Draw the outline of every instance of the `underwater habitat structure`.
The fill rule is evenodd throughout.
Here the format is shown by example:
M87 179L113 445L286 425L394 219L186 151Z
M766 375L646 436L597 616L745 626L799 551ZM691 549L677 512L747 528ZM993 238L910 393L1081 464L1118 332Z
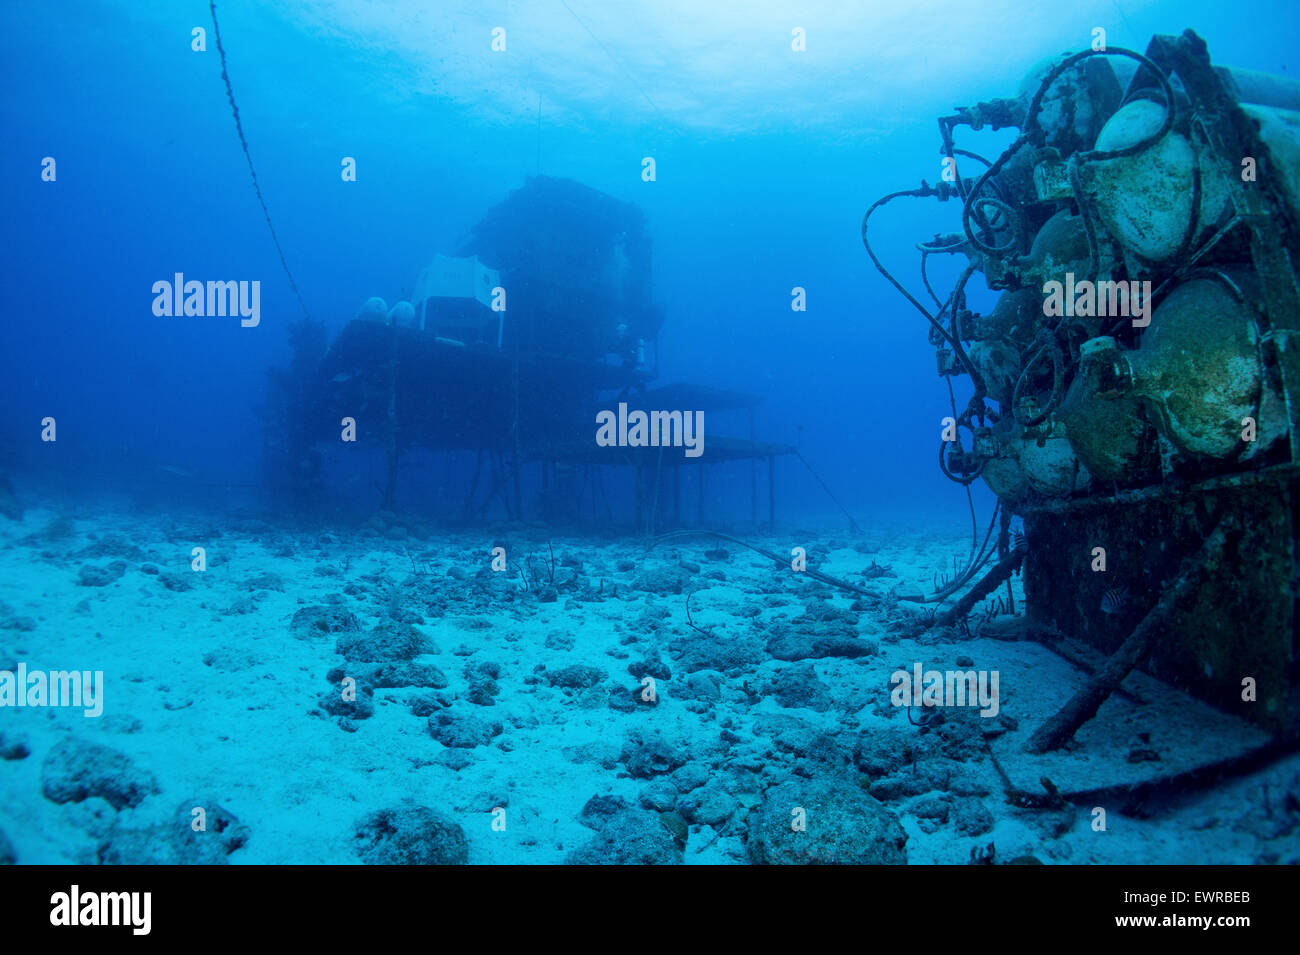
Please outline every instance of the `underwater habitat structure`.
M451 2L198 4L184 16L160 2L70 9L0 6L14 75L43 77L3 98L11 116L6 405L0 455L0 871L18 927L112 927L129 905L145 934L204 934L213 918L244 939L264 922L338 934L319 902L343 897L379 931L429 927L429 866L912 865L932 884L882 878L869 901L891 937L936 921L1031 944L1083 929L1264 927L1284 868L1300 866L1300 74L1300 4L1236 10L1206 1L1097 2L1035 11L1014 0L962 5Z
M463 512L467 519L482 517L497 504L510 520L527 513L521 479L525 467L535 467L543 503L560 482L568 482L554 497L581 497L594 509L603 497L603 468L630 471L634 512L624 520L646 531L683 524L682 468L695 470L695 522L705 524L706 470L716 464L749 460L751 519L775 521L775 459L796 449L756 439L754 417L760 396L688 383L649 388L658 375L657 339L664 317L652 298L651 251L639 209L572 180L537 175L486 213L455 256L439 256L417 279L413 301L394 304L373 297L330 344L319 327L301 323L293 331L293 366L274 375L267 430L268 481L304 505L321 483L321 448L339 440L341 422L354 421L356 440L385 448L388 472L380 506L390 511L397 506L397 476L403 454L412 448L472 452L477 458ZM614 414L625 437L628 420L640 412L648 424L642 441L620 441L614 449L593 441L600 413ZM747 418L747 436L691 434L692 412L701 420L734 412Z
M998 497L999 509L968 572L928 600L954 595L991 562L994 566L972 591L984 597L1020 570L1028 613L1012 639L1033 639L1078 663L1088 678L1059 698L1014 755L1028 781L1044 766L1029 755L1061 751L1137 671L1232 716L1206 733L1197 766L1167 767L1147 779L1225 768L1246 757L1293 750L1300 739L1297 628L1300 532L1300 81L1215 66L1203 40L1190 30L1179 36L1154 36L1144 53L1104 46L1041 64L1015 95L958 109L938 119L944 179L887 195L866 211L862 240L875 265L927 320L940 376L956 389L943 428L938 460L944 475L964 487L982 479ZM919 243L922 281L933 302L924 304L887 271L871 246L869 226L874 211L903 196L959 203L963 230ZM992 161L957 145L962 128L1018 131L1007 150ZM925 269L930 256L965 256L965 266L946 300L935 295ZM987 315L968 308L964 287L977 272L999 296ZM1161 710L1162 719L1179 720L1173 703Z

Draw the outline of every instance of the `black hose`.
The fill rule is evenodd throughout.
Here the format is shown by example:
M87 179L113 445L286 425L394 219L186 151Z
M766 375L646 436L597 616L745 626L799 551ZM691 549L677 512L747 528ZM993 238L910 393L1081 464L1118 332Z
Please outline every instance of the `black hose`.
M1146 56L1125 48L1112 47L1102 50L1085 50L1066 58L1052 70L1040 85L1028 109L1022 135L1038 146L1045 145L1045 133L1038 125L1038 115L1046 92L1059 76L1083 60L1096 55L1106 56L1117 55L1134 59L1151 71L1160 84L1165 106L1165 119L1160 129L1144 139L1122 149L1085 152L1079 154L1080 161L1098 161L1120 158L1141 152L1160 141L1173 127L1176 107L1172 86L1162 69Z
M983 379L966 353L960 342L905 289L891 275L872 250L868 237L869 220L872 213L879 207L900 196L924 197L933 194L927 187L922 189L901 191L885 196L872 205L864 215L861 232L865 249L880 273L909 301L927 318L934 332L954 346L954 350L971 375L976 391L968 408L978 403L983 408L982 400L986 392ZM964 483L972 520L972 560L974 559L978 537L973 498L969 489L973 479ZM953 294L962 289L974 269L969 266L960 278ZM950 377L944 376L949 388L954 417L957 418ZM946 462L942 460L941 447L941 470L947 473ZM981 421L986 412L981 410ZM939 315L945 308L941 304ZM979 474L984 469L982 462ZM956 320L954 315L954 329Z
M921 260L920 269L922 281L924 286L939 309L939 314L941 315L944 307L942 302L940 302L929 281L927 274L926 267L928 256L932 250L924 247L919 247L921 252Z
M1002 505L1000 499L995 507L978 554L958 576L933 594L899 595L897 600L915 603L930 603L944 600L963 586L987 563L996 547L989 548L990 542Z
M1028 144L1039 146L1045 145L1045 133L1038 125L1038 117L1045 94L1058 77L1084 59L1098 55L1117 55L1131 58L1150 69L1158 81L1164 98L1165 118L1160 128L1151 135L1129 146L1118 149L1077 153L1077 162L1099 161L1120 158L1141 152L1161 140L1174 126L1176 105L1170 80L1153 61L1139 53L1124 48L1112 47L1104 50L1085 50L1068 57L1050 71L1038 88L1029 105L1021 134L979 179L966 197L962 212L962 225L967 237L978 250L988 255L998 255L1000 250L986 245L975 236L970 226L974 199L1019 149Z
M976 269L973 264L969 264L963 271L954 287L949 299L951 307L951 335L953 340L959 343L967 336L963 335L959 322L965 303L964 288ZM982 393L977 396L983 398Z
M1185 261L1191 251L1192 245L1201 227L1202 176L1198 149L1195 142L1190 142L1192 154L1192 172L1193 186L1189 220L1179 248L1172 257L1174 261Z
M978 525L973 497L969 483L963 486L967 501L971 523L971 530L972 536L970 553L968 557L968 562L974 559L978 545ZM958 418L955 403L955 393L950 375L945 377L950 399L950 405L954 419ZM981 473L984 468L981 464Z
M976 471L964 476L958 476L949 469L947 461L947 453L952 442L942 438L939 453L939 466L945 477L954 482L963 486L968 486L980 477L984 469L987 459L981 459L979 467Z
M1043 343L1025 365L1017 381L1012 398L1012 411L1018 423L1025 427L1035 426L1045 421L1056 408L1063 396L1064 374L1064 359L1059 345L1055 340L1053 331L1048 330ZM1048 401L1038 414L1022 418L1020 412L1020 401L1023 385L1027 382L1030 372L1046 352L1051 359L1053 371L1053 387Z
M965 149L955 148L951 151L953 155L959 155L974 159L982 163L987 168L992 167L992 162L980 155Z
M720 532L701 529L688 529L663 534L650 539L646 545L646 551L650 550L658 544L669 540L703 536L729 541L758 553L782 567L788 566L789 562L786 558L739 538ZM881 595L808 567L799 573L804 576L843 590L878 601Z
M875 210L896 198L903 196L926 197L933 194L928 188L897 191L879 199L864 214L861 229L861 236L864 247L876 268L930 323L940 336L950 345L965 367L975 386L977 396L982 398L987 392L982 375L966 354L959 341L955 341L946 328L900 283L893 277L873 251L868 238L869 220Z
M989 254L1000 255L1012 249L1019 249L1024 241L1024 231L1022 219L1011 204L999 198L993 197L971 198L970 204L980 220L981 224L992 233L997 230L983 210L983 206L992 206L1002 213L1007 222L1011 234L1006 242L995 246L991 244L985 248Z
M945 144L948 148L944 154L949 158L955 159L958 155L968 157L982 163L987 169L993 164L983 156L968 150L952 147L951 137L945 137ZM954 161L953 168L955 184L960 197L965 201L969 190L961 176L959 168Z
M979 179L966 197L963 207L961 219L963 230L969 242L978 250L987 255L998 256L1001 250L986 244L977 238L971 228L970 220L974 212L974 199L984 187L987 182L991 181L1015 152L1029 142L1028 137L1022 133Z

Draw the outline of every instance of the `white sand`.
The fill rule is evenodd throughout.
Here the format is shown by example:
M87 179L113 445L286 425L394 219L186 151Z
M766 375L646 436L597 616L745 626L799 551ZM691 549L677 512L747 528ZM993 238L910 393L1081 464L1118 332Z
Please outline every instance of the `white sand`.
M836 734L850 753L860 733L908 726L905 714L888 706L886 683L895 666L920 661L942 668L963 653L1002 673L1002 712L1036 722L1025 702L1035 674L1022 645L992 640L899 642L870 611L861 613L857 633L882 645L875 657L812 661L834 704L824 712L786 707L752 689L789 664L770 659L725 681L719 702L691 707L675 693L687 673L666 651L669 640L689 634L684 596L627 590L639 573L687 560L724 573L726 582L699 579L692 604L697 626L740 635L754 624L740 612L759 603L760 619L793 618L826 596L843 609L853 601L733 545L702 539L645 549L639 542L556 538L555 554L581 559L586 575L620 586L620 599L570 604L566 593L552 604L521 598L479 617L457 611L418 625L439 651L422 659L443 669L451 698L466 693L465 664L490 660L500 666L500 694L491 707L457 701L452 709L505 724L491 744L464 751L469 763L457 772L443 763L446 751L405 703L422 690L380 689L374 716L347 733L328 715L310 715L328 685L324 674L343 662L330 635L300 640L289 626L295 611L341 594L366 631L379 620L388 593L410 583L412 554L427 556L435 587L466 588L446 571L480 573L497 538L544 556L545 537L515 529L446 534L407 543L337 529L326 536L238 524L219 517L144 515L122 511L74 513L71 537L51 540L46 533L58 512L34 507L20 523L0 519L0 596L13 618L31 617L34 630L0 629L0 649L30 668L105 671L105 715L98 720L56 708L0 710L0 734L25 741L32 755L0 763L0 823L22 863L90 863L114 810L100 798L60 806L42 796L40 764L65 734L110 745L155 775L162 790L131 811L142 826L166 820L190 795L219 802L249 828L251 836L232 863L353 863L352 827L367 811L406 804L427 806L452 816L466 830L470 863L557 863L593 836L577 817L591 796L617 793L634 805L648 781L629 778L618 756L630 731L651 731L691 744L715 764L765 765L770 742L752 737L753 720L767 713L795 717ZM1194 795L1138 821L1111 809L1107 832L1092 832L1085 808L1068 809L1069 831L1058 839L1046 836L1038 816L1006 805L987 760L970 763L970 774L994 783L982 802L995 818L992 832L975 836L957 834L951 821L928 833L909 809L921 796L889 801L907 833L910 863L965 863L974 847L995 842L999 861L1030 853L1045 863L1251 863L1266 853L1285 862L1300 853L1300 834L1269 840L1241 820L1277 808L1300 777L1300 757ZM968 541L951 534L880 527L860 538L792 532L756 542L784 553L798 543L826 556L815 567L852 580L874 559L900 575L869 582L872 589L928 590L934 571L967 553ZM626 665L657 647L673 672L657 706L625 714L533 679L536 668L586 664L608 672L608 688L637 686ZM691 829L686 863L746 862L742 807L718 839L708 826ZM128 564L124 576L103 588L78 585L78 568L120 558ZM761 787L786 775L785 763L751 775L752 790L731 792L744 807L759 801ZM71 557L89 545L117 539L140 548L144 556ZM144 562L191 580L194 589L174 593L140 567ZM1118 741L1077 754L1083 760L1123 761L1128 740ZM668 611L658 635L637 620L646 606ZM284 579L284 592L250 589L248 581L267 573ZM190 570L191 547L207 547L208 570ZM723 724L743 738L729 750L715 744ZM491 809L505 803L507 831L493 831ZM726 560L706 561L702 552L718 545L731 551ZM251 597L252 613L223 613ZM635 571L614 570L619 560L635 561ZM571 636L571 651L554 641Z

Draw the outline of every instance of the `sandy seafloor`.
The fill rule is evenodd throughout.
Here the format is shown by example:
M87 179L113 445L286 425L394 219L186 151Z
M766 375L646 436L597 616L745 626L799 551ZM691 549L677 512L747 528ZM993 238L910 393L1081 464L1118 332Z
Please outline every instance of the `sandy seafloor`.
M20 521L0 520L0 668L103 670L106 712L96 720L69 709L0 709L0 851L21 863L186 862L350 864L362 861L467 861L473 864L648 861L722 864L791 859L789 802L804 804L818 860L965 863L992 843L997 863L1029 857L1046 864L1300 862L1300 756L1147 809L1140 819L1111 811L1106 832L1092 831L1086 806L1031 811L1009 805L990 767L983 736L1031 715L1024 704L1036 677L1030 645L947 631L907 640L898 632L916 610L887 594L930 589L935 573L968 553L969 532L879 525L856 535L796 528L742 536L781 554L803 545L813 567L859 584L883 598L862 600L798 575L734 544L703 538L647 546L633 538L554 536L524 524L450 533L392 516L355 528L309 529L273 518L115 508L30 506ZM888 701L889 674L912 663L999 669L1002 714L988 722L965 710L940 727L915 725ZM198 804L240 838L198 851L178 835ZM370 714L342 706L335 668L375 681L424 684L374 688ZM1125 761L1129 739L1079 753L1079 759ZM640 699L644 672L658 673L655 703ZM511 569L493 573L490 550L505 545ZM190 569L194 546L206 547L207 570ZM555 590L549 590L548 541L555 554ZM391 657L379 679L368 656ZM895 576L863 577L873 564Z

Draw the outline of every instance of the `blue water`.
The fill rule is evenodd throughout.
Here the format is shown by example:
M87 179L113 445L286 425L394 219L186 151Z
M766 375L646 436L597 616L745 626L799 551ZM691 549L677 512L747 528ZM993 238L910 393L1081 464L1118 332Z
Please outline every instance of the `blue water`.
M924 517L963 503L932 463L936 419L947 402L920 319L869 266L857 235L862 210L881 193L938 178L936 118L958 104L1013 93L1026 69L1049 54L1087 46L1093 26L1105 27L1110 44L1143 48L1152 33L1198 29L1216 62L1286 74L1294 57L1292 5L1263 3L1244 19L1214 3L1099 3L1021 10L1019 3L903 9L875 4L705 13L690 4L449 5L229 4L219 6L231 77L259 177L284 250L310 312L336 332L370 294L396 301L435 252L450 250L484 211L536 172L572 178L642 207L654 242L655 296L665 309L661 381L696 381L765 395L758 431L769 440L795 442L853 512ZM205 54L190 51L191 28L212 29L206 3L5 4L3 125L5 347L0 355L6 454L41 469L37 422L48 413L61 421L62 453L80 461L71 483L131 486L149 466L167 463L218 481L258 481L259 402L266 368L287 361L286 325L300 315L258 207L236 136L211 35ZM264 319L259 328L154 318L150 284L175 273L261 279ZM914 241L953 227L955 207L919 201L876 217L877 244L911 277ZM783 514L832 514L836 509L796 462L783 475ZM341 157L358 158L358 181L340 181ZM791 24L807 30L807 52L790 51ZM808 288L808 311L790 311L790 289ZM57 185L40 181L42 157L57 159ZM641 157L656 157L658 181L641 182ZM494 25L507 26L507 52L490 51ZM967 143L995 153L990 132Z

